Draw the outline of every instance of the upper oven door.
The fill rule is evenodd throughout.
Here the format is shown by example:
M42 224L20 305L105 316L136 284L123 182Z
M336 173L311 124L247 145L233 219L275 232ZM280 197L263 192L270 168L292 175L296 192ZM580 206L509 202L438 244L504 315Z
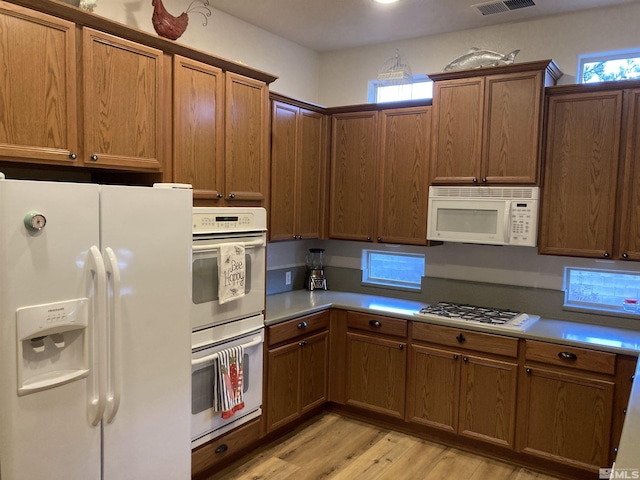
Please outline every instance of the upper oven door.
M192 330L202 329L212 325L224 323L261 313L264 309L265 285L265 266L266 234L261 231L254 234L227 235L223 237L207 236L194 236L192 256L192 307L191 322ZM218 300L218 291L219 281L218 276L219 246L226 243L242 243L245 247L245 296L222 304Z

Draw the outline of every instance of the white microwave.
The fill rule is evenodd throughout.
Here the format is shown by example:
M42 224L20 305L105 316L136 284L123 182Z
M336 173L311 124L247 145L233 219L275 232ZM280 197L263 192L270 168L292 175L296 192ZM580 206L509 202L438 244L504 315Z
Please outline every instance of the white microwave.
M451 186L430 186L429 193L427 227L427 239L437 241L499 245L536 246L539 202L539 187L500 187L478 186L463 187Z

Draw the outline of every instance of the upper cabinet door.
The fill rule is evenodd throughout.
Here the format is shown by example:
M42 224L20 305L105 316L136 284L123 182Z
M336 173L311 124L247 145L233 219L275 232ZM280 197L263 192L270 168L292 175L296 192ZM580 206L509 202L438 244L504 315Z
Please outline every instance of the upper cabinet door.
M602 258L610 258L612 254L616 206L618 166L619 162L623 91L612 91L551 95L549 99L544 185L539 248L539 253Z
M218 202L222 199L224 186L224 75L221 69L180 56L174 56L174 78L173 91L174 101L173 124L173 169L175 182L192 184L194 200L206 200Z
M423 245L427 244L426 237L428 195L431 122L431 106L388 110L383 110L380 114L380 160L379 173L380 191L379 196L377 241Z
M162 127L165 101L162 97L163 55L161 51L94 30L83 28L84 126L85 150L83 162L93 166L160 171L162 163Z
M76 47L75 24L9 3L0 2L0 158L7 160L57 164L74 164L78 152L76 70Z
M484 91L485 79L480 77L449 80L434 83L433 110L433 152L431 161L432 167L432 183L476 183L480 172L483 125Z
M620 222L620 244L618 249L619 257L623 259L640 260L640 89L625 91L625 100L628 114L626 118L624 160L624 168L621 180L622 190L622 203L619 209L621 213Z
M335 114L332 119L330 206L329 237L337 239L373 241L375 233L375 211L377 204L376 178L378 171L377 122L378 112L355 112Z
M481 178L481 183L503 183L536 184L539 176L540 137L542 121L543 71L535 71L515 74L488 76L486 80L485 121Z
M267 201L269 188L268 149L269 116L268 91L265 83L236 74L227 72L226 76L225 141L225 190L227 201L254 201L263 206Z

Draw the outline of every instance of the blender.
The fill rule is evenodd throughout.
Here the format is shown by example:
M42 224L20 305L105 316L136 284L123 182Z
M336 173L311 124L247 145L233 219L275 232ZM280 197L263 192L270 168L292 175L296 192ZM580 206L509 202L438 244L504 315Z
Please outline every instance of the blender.
M311 248L306 256L307 274L305 284L306 288L311 291L318 289L327 290L326 278L324 274L323 265L323 255L324 249L316 248Z

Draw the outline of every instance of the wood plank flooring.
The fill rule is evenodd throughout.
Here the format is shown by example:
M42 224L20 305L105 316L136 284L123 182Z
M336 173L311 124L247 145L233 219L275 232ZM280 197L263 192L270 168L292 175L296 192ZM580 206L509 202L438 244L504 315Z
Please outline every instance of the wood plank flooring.
M453 479L476 480L555 480L553 477L465 452L407 435L374 426L333 413L326 413L311 423L303 426L279 441L269 445L213 476L209 480L365 480L449 480Z

